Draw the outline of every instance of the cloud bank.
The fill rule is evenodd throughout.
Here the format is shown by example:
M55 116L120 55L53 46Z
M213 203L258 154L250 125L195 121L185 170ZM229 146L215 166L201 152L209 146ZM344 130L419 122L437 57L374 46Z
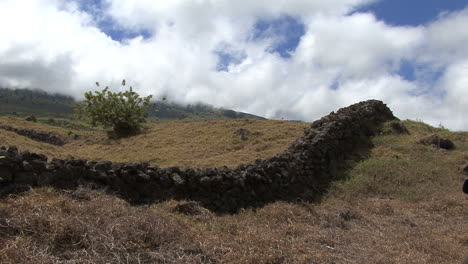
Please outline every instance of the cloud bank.
M109 85L115 89L124 77L142 95L153 94L157 98L166 95L172 100L183 103L202 102L277 119L297 119L312 121L338 108L363 100L373 98L383 100L402 119L416 119L457 130L468 130L468 50L465 46L468 41L468 6L463 10L442 14L432 22L421 26L393 26L379 20L371 13L356 12L358 8L371 2L364 0L273 0L267 1L195 0L108 0L104 1L40 0L1 0L0 8L0 87L38 88L79 97L86 91L91 90L95 81Z

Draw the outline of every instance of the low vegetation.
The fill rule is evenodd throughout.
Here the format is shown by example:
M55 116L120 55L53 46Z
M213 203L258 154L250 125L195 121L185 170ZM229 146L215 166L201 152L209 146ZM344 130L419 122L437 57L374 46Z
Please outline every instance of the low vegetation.
M150 103L151 95L141 98L138 93L134 92L131 85L129 89L122 92L112 92L107 86L101 91L85 92L85 100L76 106L76 116L89 122L94 127L112 128L114 137L125 137L138 134L142 127L142 123L146 122L147 113ZM123 88L127 83L123 79L122 84ZM95 83L99 88L99 82Z
M466 176L462 169L468 162L468 132L454 132L413 121L403 121L411 135L388 133L388 123L381 134L372 139L375 146L367 160L357 163L347 173L347 178L333 184L327 194L317 203L295 203L275 202L260 208L242 210L236 215L218 215L206 210L179 210L185 201L170 201L142 206L133 206L115 196L85 186L77 190L36 189L0 200L0 263L461 263L464 255L468 253L468 235L466 227L468 216L468 197L461 192L461 183ZM17 118L1 117L0 122L15 126L52 132L69 138L68 131L81 137L62 147L53 146L31 140L7 131L0 130L0 142L17 145L22 149L59 157L71 156L99 160L130 161L147 161L160 166L206 167L211 166L232 166L271 156L286 148L309 125L301 122L245 120L198 122L179 121L148 125L141 135L127 139L109 140L101 131L72 130L24 121ZM419 144L417 139L434 133L452 140L455 144L455 150L447 151ZM244 128L247 139L242 139L237 131Z

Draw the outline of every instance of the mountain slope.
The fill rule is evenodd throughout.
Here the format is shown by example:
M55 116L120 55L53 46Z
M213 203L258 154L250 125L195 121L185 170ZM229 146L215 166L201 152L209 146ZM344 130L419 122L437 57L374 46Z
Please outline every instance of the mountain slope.
M0 88L0 115L15 115L22 116L33 115L47 119L52 118L69 118L73 113L73 107L77 102L71 97L58 94L49 94L43 91L38 90L20 89L15 90ZM148 112L149 120L157 122L161 121L178 120L219 120L244 118L265 120L265 118L249 114L226 109L220 109L204 104L194 104L185 106L163 101L154 102Z

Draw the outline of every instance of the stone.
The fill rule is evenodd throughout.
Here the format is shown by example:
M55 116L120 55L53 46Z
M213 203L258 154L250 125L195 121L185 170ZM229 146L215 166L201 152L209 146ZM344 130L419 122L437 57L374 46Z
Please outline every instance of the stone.
M394 132L398 134L405 134L410 135L410 133L409 131L403 123L395 121L391 123L391 127L393 131Z
M94 169L97 171L108 171L112 169L112 162L108 161L104 161L102 162L98 162L98 163L94 165Z
M36 186L38 182L38 176L36 173L29 171L25 171L23 172L15 173L14 178L16 184L21 184L33 186Z
M430 145L435 147L447 150L451 150L455 148L455 144L450 140L445 138L442 138L435 134L421 138L419 141L419 143L426 145Z
M150 176L146 174L141 171L138 171L137 177L137 181L140 182L146 182L150 180Z
M171 178L174 184L177 185L182 185L186 182L185 181L179 174L175 173L174 172L171 176Z
M86 160L82 159L72 159L74 158L67 160L65 161L65 165L68 165L74 167L81 167L85 165L86 164Z
M24 160L22 163L22 167L24 171L33 171L33 167L30 165L28 161Z
M239 137L241 140L245 141L249 139L248 135L249 133L248 129L240 128L238 129L234 132L234 135Z
M0 166L5 167L10 167L10 166L12 162L10 158L4 155L0 155Z
M18 148L15 146L10 146L7 151L7 155L8 154L12 156L15 155L15 156L18 155Z
M51 167L52 167L56 169L60 168L60 167L64 166L65 162L65 161L55 158L54 157L50 163Z
M173 208L173 211L179 213L192 216L196 216L205 215L211 213L207 209L202 207L199 203L191 201L192 202L187 202L179 204Z
M29 161L30 164L34 169L37 172L45 171L47 167L47 163L45 161L41 160L33 160Z
M54 178L54 175L50 172L45 171L38 175L38 179L37 184L40 186L44 186L48 185L52 183Z
M11 182L13 179L13 175L10 171L5 168L0 168L0 183L2 183Z
M33 115L30 115L32 116L28 116L28 117L24 119L27 121L33 122L37 122L37 118Z
M21 153L21 155L22 159L28 161L32 159L31 153L27 150Z
M465 180L463 186L463 192L467 194L468 194L468 178L466 179Z

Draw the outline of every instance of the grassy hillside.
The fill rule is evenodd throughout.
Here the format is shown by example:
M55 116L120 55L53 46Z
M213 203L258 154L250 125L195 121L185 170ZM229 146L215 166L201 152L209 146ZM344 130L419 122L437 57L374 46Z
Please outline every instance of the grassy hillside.
M67 145L60 147L38 142L11 132L0 130L0 142L18 146L20 150L28 150L45 154L51 157L67 158L72 157L93 160L107 160L119 162L146 162L163 167L175 166L190 167L217 167L226 166L233 167L240 164L253 162L257 159L270 157L283 150L295 139L300 136L308 124L300 122L256 120L251 119L227 120L215 120L202 122L190 121L175 121L158 124L147 124L144 132L140 135L126 139L110 140L104 131L92 131L61 128L40 123L29 122L17 117L0 117L0 125L7 125L19 128L25 127L44 132L50 131L70 141ZM234 133L242 128L247 130L247 140L243 140ZM79 135L79 139L75 140L73 135Z
M144 206L132 206L123 200L99 190L84 188L66 191L49 188L34 189L23 194L0 200L0 263L433 263L461 263L464 254L468 254L468 197L461 193L461 184L465 176L461 168L468 164L468 133L435 128L419 122L404 121L412 135L381 134L372 139L374 146L369 159L360 162L347 172L347 178L334 184L319 203L297 203L276 202L262 208L242 210L236 215L218 215L192 204L192 213L182 213L177 209L184 201L170 201ZM107 140L104 133L99 131L69 130L82 136L61 148L33 141L13 133L0 130L0 144L17 144L20 148L60 157L72 156L93 159L123 161L148 161L161 166L184 166L197 167L234 165L274 155L298 137L309 124L283 121L234 120L226 121L192 122L180 121L149 125L144 134L137 137L115 141ZM417 143L419 138L435 133L454 141L456 150L444 151ZM69 134L67 129L28 122L16 118L2 117L0 123L54 132L65 137ZM240 128L248 129L249 139L244 141L233 133Z

